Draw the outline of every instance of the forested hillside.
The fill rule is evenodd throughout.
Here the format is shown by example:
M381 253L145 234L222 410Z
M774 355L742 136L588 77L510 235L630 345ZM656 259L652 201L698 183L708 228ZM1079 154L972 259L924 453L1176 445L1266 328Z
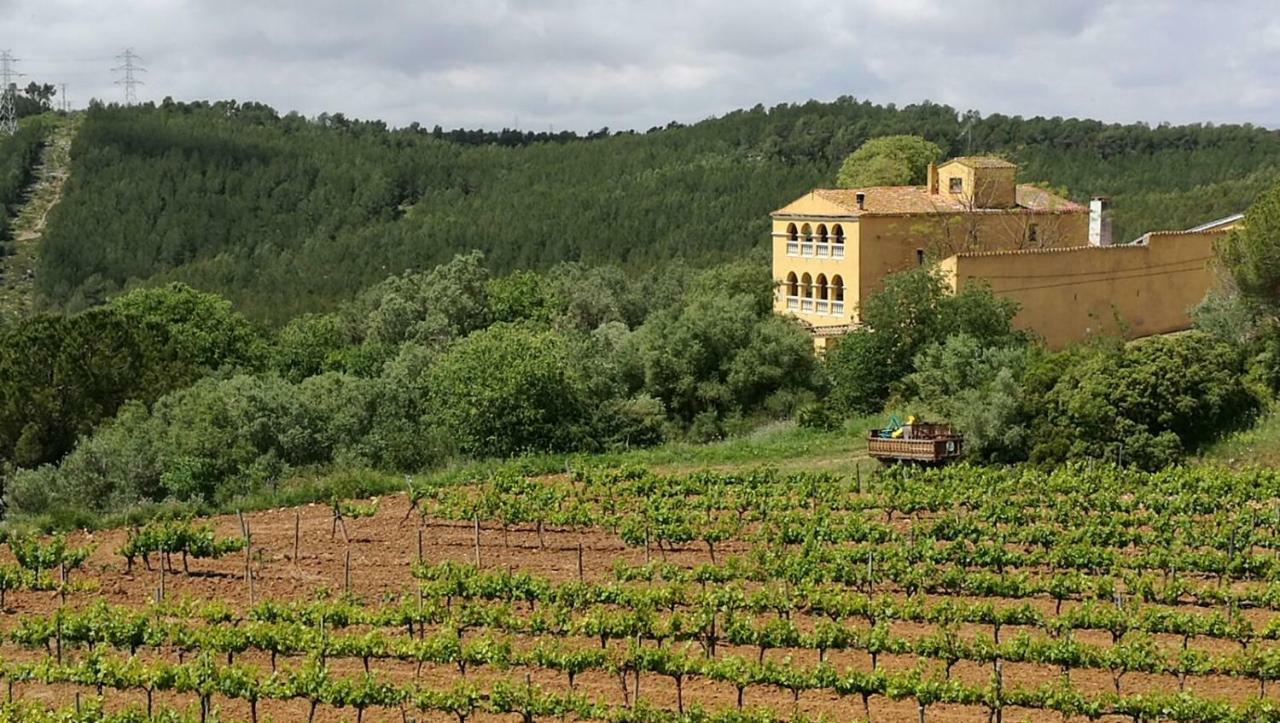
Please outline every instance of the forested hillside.
M303 312L327 309L390 274L433 266L464 250L481 249L495 271L549 267L563 260L650 268L677 257L698 264L724 260L767 244L767 213L812 186L832 183L840 159L870 137L894 133L917 133L939 144L947 154L991 151L1020 161L1022 179L1064 186L1076 200L1103 193L1115 199L1118 238L1129 239L1148 229L1182 227L1240 210L1280 175L1280 133L1246 126L1158 127L1108 125L1093 121L965 115L933 103L896 108L845 99L738 111L690 126L673 125L643 133L593 133L586 137L387 129L382 123L350 121L338 115L309 120L255 104L223 103L91 108L73 148L72 172L64 200L51 217L37 281L51 304L81 309L135 282L183 281L227 295L249 316L278 323Z
M23 123L18 132L12 136L0 137L0 255L7 255L10 251L10 220L22 200L23 191L32 180L33 170L46 130L46 123L29 121Z

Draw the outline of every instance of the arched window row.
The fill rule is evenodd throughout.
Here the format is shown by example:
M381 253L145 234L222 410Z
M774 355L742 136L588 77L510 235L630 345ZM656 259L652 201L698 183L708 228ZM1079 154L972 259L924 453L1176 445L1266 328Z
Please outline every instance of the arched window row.
M795 311L818 314L844 315L845 284L841 275L834 275L829 278L821 272L815 277L806 272L799 276L794 272L788 272L784 285L786 300L786 308L790 311Z
M795 223L789 223L785 232L788 256L844 258L845 233L841 223L832 224L829 228L825 223L820 223L815 227L806 222L798 227Z

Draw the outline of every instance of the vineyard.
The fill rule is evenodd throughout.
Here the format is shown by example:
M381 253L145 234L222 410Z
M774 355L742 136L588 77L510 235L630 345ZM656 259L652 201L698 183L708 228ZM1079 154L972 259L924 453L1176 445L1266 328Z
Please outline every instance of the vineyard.
M871 475L783 474L770 470L661 476L642 469L586 470L545 478L509 473L458 483L407 483L405 494L368 502L343 502L201 520L171 519L95 534L6 540L0 582L0 720L625 721L917 720L922 721L1280 721L1280 475L1186 468L1151 474L1098 466L1043 472L959 467L942 470L890 470Z

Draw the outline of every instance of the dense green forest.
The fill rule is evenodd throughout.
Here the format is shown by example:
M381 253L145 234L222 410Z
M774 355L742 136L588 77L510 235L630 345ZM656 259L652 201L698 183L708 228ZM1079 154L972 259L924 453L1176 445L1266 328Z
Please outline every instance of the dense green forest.
M34 167L47 131L45 124L36 119L24 121L15 135L0 137L0 256L9 253L10 221L22 199L24 191L32 180Z
M541 134L398 129L328 114L312 120L257 104L229 102L91 108L73 148L72 174L64 199L51 217L37 282L51 305L83 309L135 283L181 281L226 295L250 317L279 324L301 313L328 309L393 273L431 267L469 249L481 250L493 270L544 269L564 260L645 270L677 258L700 266L730 260L767 245L767 213L815 185L832 185L841 159L871 136L916 133L938 144L947 155L991 151L1018 160L1023 181L1048 181L1081 200L1098 193L1114 197L1118 238L1131 238L1149 229L1182 227L1240 210L1280 175L1280 133L1247 126L1179 126L1111 125L1089 120L982 116L928 103L897 108L843 98L833 102L751 108L686 126L675 124L641 133Z

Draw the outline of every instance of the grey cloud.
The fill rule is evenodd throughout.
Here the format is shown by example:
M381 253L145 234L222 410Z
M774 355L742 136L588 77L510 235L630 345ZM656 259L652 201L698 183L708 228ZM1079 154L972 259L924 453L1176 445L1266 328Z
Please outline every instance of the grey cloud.
M927 99L986 112L1087 116L1118 121L1248 121L1264 125L1280 125L1280 97L1272 79L1280 67L1280 28L1267 1L1249 0L1196 4L1167 0L858 0L851 2L740 0L665 0L643 3L618 0L500 0L399 2L200 0L136 3L59 0L0 0L0 22L27 75L48 82L69 82L72 100L120 97L110 72L111 56L131 45L147 60L145 99L236 97L312 114L328 111L391 122L498 127L518 121L527 128L649 127L672 120L691 121L739 107L849 95L902 104Z

